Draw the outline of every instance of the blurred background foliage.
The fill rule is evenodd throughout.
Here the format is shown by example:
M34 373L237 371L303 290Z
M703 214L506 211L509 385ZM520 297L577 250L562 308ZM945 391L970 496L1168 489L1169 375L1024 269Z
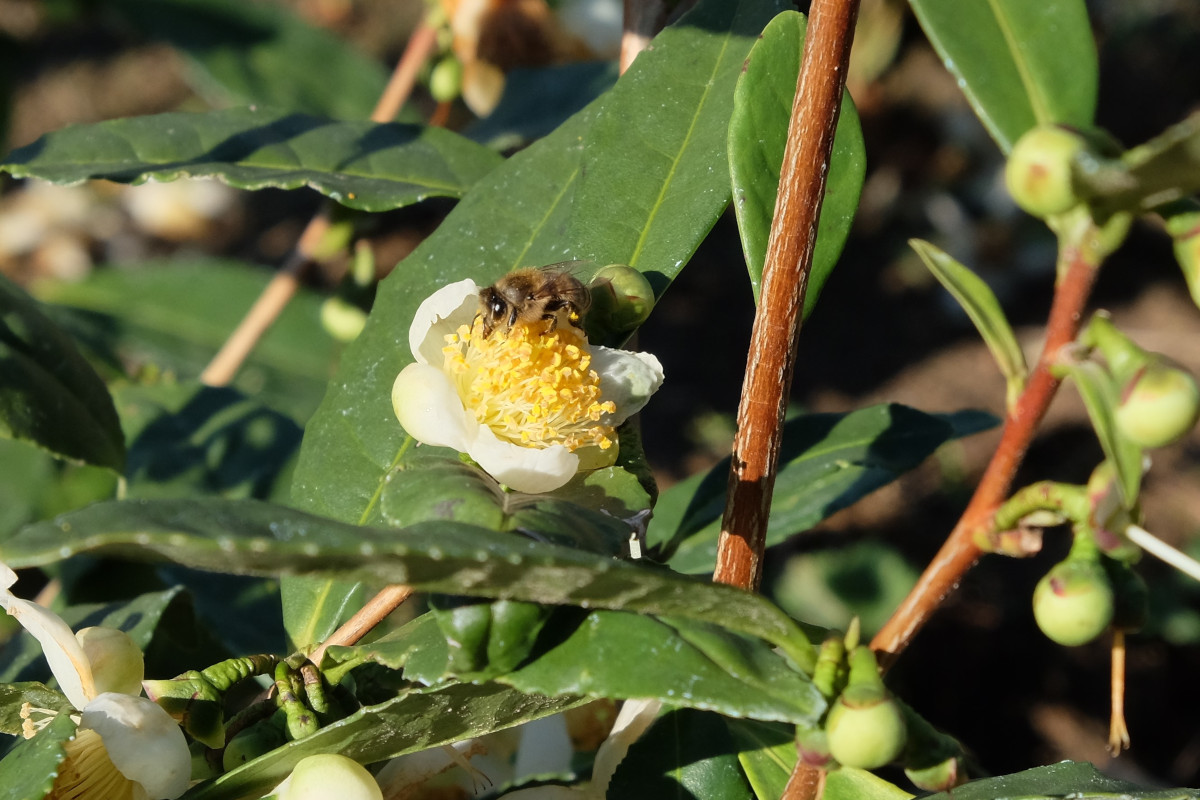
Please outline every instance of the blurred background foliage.
M0 178L0 270L46 302L111 384L130 446L130 496L200 493L285 500L291 461L342 347L321 311L353 265L347 250L328 256L229 389L203 389L195 378L290 249L321 202L315 192L243 192L207 180L125 187L101 182L63 187ZM864 0L849 83L864 128L869 170L851 239L803 333L793 397L796 412L845 411L887 400L934 412L1004 409L1004 384L969 321L905 245L910 236L928 239L977 270L999 295L1026 349L1036 347L1053 277L1054 243L1044 226L1015 209L1002 186L1002 158L901 1ZM263 103L344 118L365 118L424 7L389 0L0 0L0 142L5 152L70 123L168 111ZM1200 784L1200 733L1185 712L1200 705L1200 588L1155 562L1142 565L1152 589L1152 627L1132 639L1127 705L1135 749L1114 762L1105 754L1108 654L1103 643L1068 650L1051 644L1033 627L1029 597L1039 576L1066 552L1066 537L1048 537L1047 551L1027 563L987 558L934 619L893 673L896 690L935 724L958 735L997 774L1064 758L1092 760L1112 774L1150 785ZM882 623L949 531L999 434L993 432L945 445L924 466L770 553L768 590L793 616L838 627L858 614L868 634ZM640 345L665 363L669 380L643 416L645 447L661 487L707 469L728 453L753 308L733 215L726 214L640 333ZM1098 122L1127 144L1139 143L1198 107L1200 94L1200 6L1189 0L1097 0L1088 4L1102 59ZM1094 301L1140 342L1200 373L1200 316L1189 301L1164 236L1140 226L1103 271ZM193 599L159 598L164 613L213 614L212 598L239 596L239 627L220 626L229 652L282 646L272 583L121 565L73 562L61 571L62 600L103 603L184 583ZM525 64L512 64L500 106L484 121L456 103L446 123L486 143L510 149L546 132L615 79L602 44L583 54L534 52ZM0 533L113 494L114 478L101 470L64 464L21 443L0 440ZM1192 438L1158 454L1142 496L1150 530L1200 556L1200 437ZM1084 481L1101 455L1076 396L1068 390L1057 400L1018 480ZM438 200L353 221L360 253L369 248L368 267L383 275L437 225L451 201ZM401 120L428 120L438 104L421 89L401 114ZM20 665L0 664L9 681ZM369 290L351 299L369 306Z

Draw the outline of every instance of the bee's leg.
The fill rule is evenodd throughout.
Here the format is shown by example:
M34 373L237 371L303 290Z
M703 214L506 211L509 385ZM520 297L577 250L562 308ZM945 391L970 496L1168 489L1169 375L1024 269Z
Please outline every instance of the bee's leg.
M552 333L557 329L558 321L558 315L555 313L548 313L543 315L543 320L547 320L549 324L545 332L546 334Z

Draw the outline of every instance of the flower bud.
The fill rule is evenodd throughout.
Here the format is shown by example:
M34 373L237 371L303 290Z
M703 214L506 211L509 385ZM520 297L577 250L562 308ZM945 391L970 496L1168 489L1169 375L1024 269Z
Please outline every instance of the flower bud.
M627 333L635 329L647 319L654 305L654 294L652 288L642 272L626 265L612 264L600 269L589 284L592 303L587 316L589 335L596 329L598 341L610 338L609 334Z
M144 662L141 650L128 634L118 629L103 627L90 627L79 630L75 635L83 649L92 668L96 694L111 692L129 695L139 695L144 674Z
M320 316L322 327L335 339L344 343L352 341L360 334L366 322L367 314L362 309L345 299L335 296L326 299L321 305Z
M1200 390L1191 375L1159 357L1148 364L1128 382L1114 416L1118 429L1126 438L1144 448L1157 448L1173 443L1187 434L1195 424L1200 413Z
M432 97L440 103L453 102L461 93L463 68L457 58L452 56L443 59L435 65L430 75L429 86Z
M1066 212L1080 203L1080 199L1073 185L1072 172L1072 161L1088 147L1081 134L1059 126L1045 125L1028 130L1016 143L1008 158L1005 173L1006 186L1018 206L1032 215L1041 218Z
M805 764L811 767L824 768L828 766L831 759L826 731L822 728L805 728L797 725L796 734L797 751L799 759Z
M1168 231L1172 238L1175 256L1184 276L1194 303L1200 306L1200 212L1191 212L1171 216L1166 221Z
M1033 596L1033 610L1038 627L1053 641L1066 646L1075 646L1087 643L1103 632L1113 618L1114 603L1112 588L1103 568L1097 561L1083 560L1067 560L1058 564L1038 583Z
M226 773L271 751L286 744L287 739L280 725L275 720L267 719L237 733L225 748L222 757L222 768Z
M905 774L914 785L923 790L933 792L946 792L965 782L967 774L961 757L954 754L934 764L920 768L908 767L904 769Z
M888 691L880 685L871 686L849 686L836 701L827 718L826 731L830 754L842 765L864 769L874 769L885 765L897 758L902 751L906 740L906 729L902 713Z
M307 757L299 762L286 782L277 790L278 800L326 800L331 797L340 800L383 800L382 792L372 776L364 767L351 759L337 754L320 754Z

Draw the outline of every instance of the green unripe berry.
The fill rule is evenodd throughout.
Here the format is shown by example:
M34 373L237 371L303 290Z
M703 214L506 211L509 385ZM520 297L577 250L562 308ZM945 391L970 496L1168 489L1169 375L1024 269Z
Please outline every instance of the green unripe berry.
M1066 646L1082 645L1094 639L1106 629L1113 617L1114 603L1112 587L1103 567L1097 561L1069 560L1058 564L1038 583L1033 595L1033 611L1038 626L1049 639Z
M366 323L367 315L362 309L345 299L337 296L327 298L322 304L320 314L322 326L334 339L346 343L354 340L360 334Z
M614 335L625 334L637 328L647 319L654 305L653 289L641 271L627 265L611 264L599 270L589 284L591 304L586 320L590 335L600 341L610 340Z
M457 58L447 57L436 64L430 75L429 87L432 97L440 103L451 102L458 98L461 92L463 68Z
M826 723L827 740L830 753L841 765L865 769L873 769L884 766L897 758L903 750L906 740L906 728L902 712L887 690L879 686L850 685L840 696L830 711Z
M1040 218L1063 213L1079 204L1080 199L1073 185L1072 174L1072 161L1087 148L1087 141L1076 132L1053 124L1031 129L1018 140L1008 158L1005 173L1006 186L1017 205L1029 213Z
M320 754L307 757L299 762L278 794L279 800L326 800L331 797L340 800L382 800L383 796L379 786L369 772L361 765L349 758L338 754Z
M222 768L226 773L271 751L284 745L287 741L283 731L270 720L265 720L237 733L225 748L222 757Z
M1157 448L1176 442L1192 429L1200 415L1200 389L1190 374L1160 358L1149 363L1127 383L1115 413L1115 421L1120 434L1143 448Z

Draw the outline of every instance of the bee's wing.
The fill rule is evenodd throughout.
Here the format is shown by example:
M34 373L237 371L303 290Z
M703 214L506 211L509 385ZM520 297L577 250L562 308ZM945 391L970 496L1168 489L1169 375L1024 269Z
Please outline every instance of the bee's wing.
M569 260L536 267L541 271L563 273L570 275L586 285L592 280L598 268L596 262L591 260Z

